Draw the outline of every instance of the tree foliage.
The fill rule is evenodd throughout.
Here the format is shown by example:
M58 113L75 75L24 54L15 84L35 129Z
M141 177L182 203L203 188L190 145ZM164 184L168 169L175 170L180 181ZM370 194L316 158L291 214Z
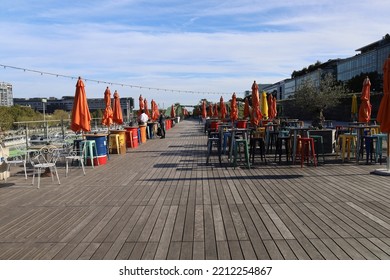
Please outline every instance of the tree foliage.
M292 72L291 77L291 78L295 78L306 74L312 71L314 71L321 67L322 62L318 61L313 64L312 64L307 67L305 67L300 70L296 71L296 70Z
M379 92L383 90L382 79L382 75L379 75L377 71L374 72L364 73L357 75L346 82L346 85L350 92L360 92L362 91L364 79L368 76L370 80L371 84L371 91L374 92L374 91Z
M317 117L319 113L326 109L330 109L336 106L340 102L340 98L346 94L346 90L344 86L336 81L332 74L327 73L323 76L321 80L319 86L315 85L313 81L309 79L305 80L297 89L294 96L294 104L297 109L305 111L311 113L313 119Z
M24 107L17 105L9 107L0 107L0 130L4 131L7 130L15 129L18 127L13 123L16 122L29 121L42 120L42 114L39 113L35 111L29 107Z
M63 110L58 109L53 112L52 117L55 120L59 120L63 119L65 120L70 118L70 113Z

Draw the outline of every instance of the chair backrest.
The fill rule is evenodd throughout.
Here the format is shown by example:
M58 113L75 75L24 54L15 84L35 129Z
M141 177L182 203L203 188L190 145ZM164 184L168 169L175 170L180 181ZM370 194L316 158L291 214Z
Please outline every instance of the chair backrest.
M1 143L0 144L1 157L5 157L4 158L8 157L8 152L7 155L4 148L3 150L3 147Z
M3 148L4 147L0 144L1 157L3 158L4 162L15 161L25 161L26 157L26 151L24 148L18 147L14 148L12 154L10 153L9 149Z
M288 130L280 130L278 136L279 137L288 137L290 135L290 131Z
M40 149L33 153L33 154L30 158L31 163L32 165L41 164L51 164L51 163L55 164L60 156L60 150L57 146L48 145L40 148Z
M87 145L85 143L81 143L81 142L76 145L75 146L75 142L72 146L72 149L70 150L68 155L73 157L78 156L82 158L85 156L85 153Z

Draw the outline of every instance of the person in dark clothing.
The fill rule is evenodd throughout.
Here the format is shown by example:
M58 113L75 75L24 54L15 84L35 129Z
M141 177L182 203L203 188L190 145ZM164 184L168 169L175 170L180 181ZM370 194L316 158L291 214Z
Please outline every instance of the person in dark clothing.
M165 138L166 131L165 130L165 119L164 114L161 113L159 117L159 123L161 130L161 137L160 137L161 139Z

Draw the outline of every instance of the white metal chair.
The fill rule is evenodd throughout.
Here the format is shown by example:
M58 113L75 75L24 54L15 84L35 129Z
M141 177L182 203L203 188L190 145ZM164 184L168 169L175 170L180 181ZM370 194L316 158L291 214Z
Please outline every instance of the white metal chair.
M53 173L57 176L58 184L60 184L60 180L58 174L56 163L59 157L60 153L57 147L49 145L43 147L32 155L31 160L31 164L33 167L33 174L32 185L34 185L35 174L38 173L38 189L40 186L40 179L42 171L49 170L53 183L54 181Z
M86 175L85 171L84 162L85 155L86 145L81 145L81 142L79 147L74 146L72 150L69 153L69 155L65 156L66 168L66 176L68 175L69 169L68 164L69 166L69 161L73 162L74 161L78 161L82 168L84 175Z
M17 150L19 151L15 156L11 157L9 156L9 152L6 152L6 149L3 149L2 145L0 143L0 147L2 155L3 155L5 164L7 164L7 172L10 172L10 169L11 165L19 165L23 164L25 176L26 181L27 179L26 160L26 151L24 150ZM7 174L4 178L5 182L7 179Z

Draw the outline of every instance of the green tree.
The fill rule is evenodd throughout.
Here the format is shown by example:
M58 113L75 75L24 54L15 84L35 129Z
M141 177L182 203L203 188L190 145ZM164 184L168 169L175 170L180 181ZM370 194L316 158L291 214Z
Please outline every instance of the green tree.
M293 102L295 107L299 110L308 113L313 121L313 126L321 126L324 119L324 113L339 104L340 100L347 92L344 86L340 83L336 81L332 74L328 73L323 76L318 86L313 81L309 79L305 80L298 88L295 93Z
M14 105L16 106L6 107L0 107L0 116L1 114L0 123L0 129L4 131L5 130L16 129L17 127L18 126L13 123L15 122L30 121L41 120L40 116L41 114L34 111L34 110L29 107L20 106L18 105Z
M4 131L12 129L14 119L10 111L10 108L8 107L0 107L0 116L1 114L0 123L0 127L1 131Z
M346 85L350 92L360 92L362 91L364 79L368 76L370 80L371 84L371 91L374 92L379 92L383 90L382 79L382 75L379 75L377 71L374 72L362 73L354 77L347 81L346 80Z
M103 116L103 111L100 109L98 109L96 110L92 112L91 111L91 116L92 118L101 119Z
M65 119L63 120L69 119L70 115L70 113L63 110L58 109L53 112L52 117L54 120L58 120Z

